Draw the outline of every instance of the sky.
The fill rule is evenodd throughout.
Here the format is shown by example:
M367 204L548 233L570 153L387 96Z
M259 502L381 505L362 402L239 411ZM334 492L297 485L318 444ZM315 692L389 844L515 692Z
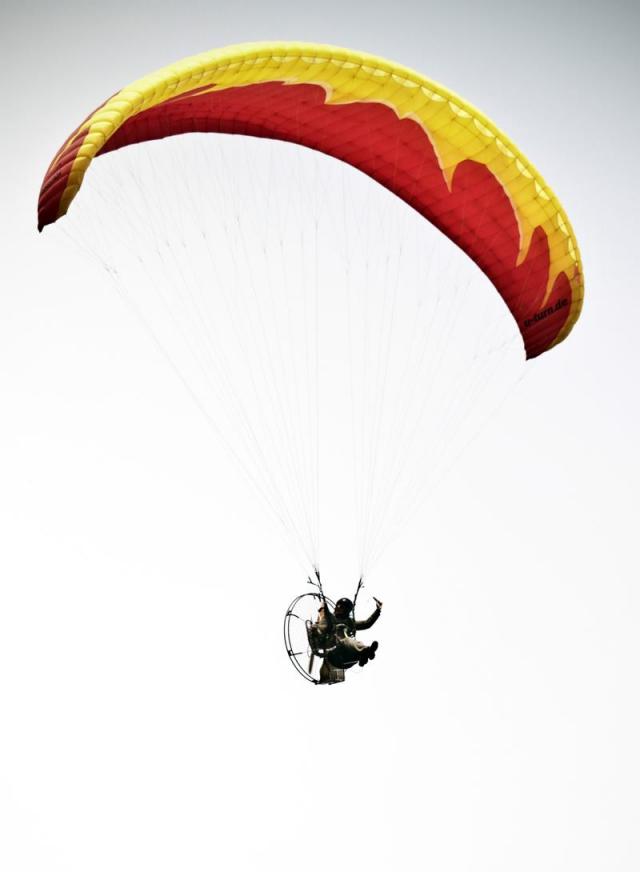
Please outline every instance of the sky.
M638 281L631 262L637 243L637 42L640 14L635 3L326 3L317 6L280 2L213 3L4 3L0 28L5 71L0 226L5 279L0 285L0 864L12 872L31 870L324 869L328 862L377 869L634 871L640 864L638 644L639 410ZM580 246L585 272L584 312L567 342L527 366L526 376L379 563L367 588L384 600L377 660L341 686L316 688L297 679L282 647L282 615L305 581L255 494L204 425L201 415L106 282L93 282L85 264L35 229L38 185L55 150L86 113L124 84L173 60L214 47L259 39L294 39L343 45L390 57L448 86L493 118L538 166L566 208Z

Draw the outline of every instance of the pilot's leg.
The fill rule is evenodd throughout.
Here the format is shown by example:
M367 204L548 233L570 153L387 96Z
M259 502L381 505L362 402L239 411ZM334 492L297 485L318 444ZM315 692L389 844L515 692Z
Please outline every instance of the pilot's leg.
M339 643L335 650L331 653L331 662L338 666L350 665L359 661L363 653L368 648L365 644L353 637L347 636L339 641Z

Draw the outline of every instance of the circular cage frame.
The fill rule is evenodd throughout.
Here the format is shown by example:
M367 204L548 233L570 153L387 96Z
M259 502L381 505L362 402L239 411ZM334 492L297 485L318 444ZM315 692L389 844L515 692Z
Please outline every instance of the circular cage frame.
M289 659L299 675L307 681L314 684L320 684L319 679L315 678L308 667L304 665L302 658L306 658L307 664L314 655L307 638L305 651L295 651L291 631L293 618L305 624L305 637L307 632L306 624L309 619L296 613L296 609L302 601L311 598L317 602L319 607L324 598L333 612L336 604L328 597L323 597L319 592L313 591L298 595L290 604L285 614L283 628L285 646Z

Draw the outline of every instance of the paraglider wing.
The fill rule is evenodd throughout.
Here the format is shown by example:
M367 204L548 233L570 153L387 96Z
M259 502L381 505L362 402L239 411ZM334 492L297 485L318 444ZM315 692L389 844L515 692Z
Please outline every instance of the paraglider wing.
M579 316L583 293L582 273L577 245L564 210L543 179L507 137L477 110L441 86L412 71L370 55L327 46L299 43L261 43L240 45L197 55L154 72L116 93L82 123L57 153L45 176L39 199L39 229L63 216L82 184L83 176L95 156L132 144L186 132L222 132L289 141L329 154L361 170L403 199L463 249L493 282L517 322L529 358L537 356L565 338Z

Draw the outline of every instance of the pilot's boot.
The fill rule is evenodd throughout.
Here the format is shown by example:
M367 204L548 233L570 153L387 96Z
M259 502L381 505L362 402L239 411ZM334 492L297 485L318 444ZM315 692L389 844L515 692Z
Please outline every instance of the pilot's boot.
M359 657L358 662L361 667L365 666L368 661L374 659L376 651L378 647L378 642L374 641L371 645L364 649L362 651Z

